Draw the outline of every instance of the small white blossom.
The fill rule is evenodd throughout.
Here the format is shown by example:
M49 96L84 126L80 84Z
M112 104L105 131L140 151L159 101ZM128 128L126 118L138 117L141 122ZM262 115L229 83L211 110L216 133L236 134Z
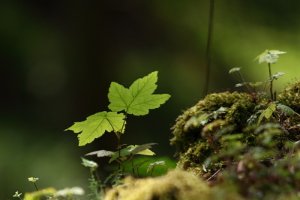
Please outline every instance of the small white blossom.
M17 190L14 195L13 196L13 197L18 198L20 198L22 194L23 193L19 193Z
M28 180L29 182L33 182L34 183L38 181L40 179L36 177L29 177Z

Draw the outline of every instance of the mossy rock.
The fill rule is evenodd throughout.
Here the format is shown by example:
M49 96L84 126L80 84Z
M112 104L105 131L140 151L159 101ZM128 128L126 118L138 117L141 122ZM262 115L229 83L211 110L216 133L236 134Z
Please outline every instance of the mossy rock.
M300 115L296 112L300 111L300 82L287 87L278 97L278 101L272 101L265 96L258 94L253 94L234 92L215 93L207 95L204 99L199 101L196 105L188 109L181 115L177 118L176 123L173 127L173 137L170 144L177 147L176 154L178 158L177 166L181 169L192 172L208 182L213 186L217 186L225 183L233 183L241 195L247 199L271 199L295 197L300 189L300 157L298 152L300 140Z
M278 96L278 100L282 103L292 108L297 112L300 112L300 81L298 81L294 83L287 86Z

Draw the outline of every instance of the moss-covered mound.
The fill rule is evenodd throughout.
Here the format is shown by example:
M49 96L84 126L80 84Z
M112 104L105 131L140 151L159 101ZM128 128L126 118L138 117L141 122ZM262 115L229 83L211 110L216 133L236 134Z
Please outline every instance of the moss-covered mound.
M231 200L237 200L242 199L236 192L232 191L229 192L219 188L215 190L211 188L203 181L194 175L190 173L179 170L175 170L170 172L166 175L161 177L152 178L136 179L131 177L127 177L122 185L115 187L109 191L107 193L104 200L212 200L216 199Z
M278 96L279 101L288 106L292 108L297 112L300 112L300 81L298 81L294 83L285 88L282 93Z
M179 171L174 171L163 177L154 178L136 179L131 177L127 177L122 185L116 187L108 192L106 196L105 200L113 200L117 199L124 200L151 200L160 199L169 200L173 199L180 200L189 199L193 200L198 198L196 197L200 197L204 199L209 199L210 195L209 191L209 187L198 178L192 175L185 172Z
M278 97L278 101L272 101L268 98L262 95L233 92L216 93L207 95L205 98L179 116L173 128L173 137L170 144L177 146L178 167L186 171L190 171L206 180L211 185L217 185L231 183L236 187L240 194L246 198L255 199L263 199L294 198L296 194L300 191L300 156L298 149L300 138L300 115L296 112L300 111L300 83L296 83L286 88Z

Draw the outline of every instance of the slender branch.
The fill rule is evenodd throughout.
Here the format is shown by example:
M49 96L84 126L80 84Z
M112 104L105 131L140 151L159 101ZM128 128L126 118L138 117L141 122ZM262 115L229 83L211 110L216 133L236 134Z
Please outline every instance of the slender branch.
M205 61L205 80L204 85L203 96L204 96L208 93L210 78L211 59L211 48L213 33L213 27L214 9L214 0L210 0L209 18L208 25L208 32L206 48Z

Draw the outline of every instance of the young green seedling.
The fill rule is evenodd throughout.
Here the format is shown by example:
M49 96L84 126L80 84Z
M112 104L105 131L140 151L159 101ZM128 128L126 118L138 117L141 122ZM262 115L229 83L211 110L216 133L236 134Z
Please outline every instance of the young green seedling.
M277 74L272 74L271 68L271 64L272 64L276 63L279 58L279 55L287 53L282 51L276 50L266 50L255 58L260 62L258 63L267 63L268 67L269 78L270 84L269 91L270 89L270 96L272 101L276 100L276 94L277 93L273 92L273 81L277 79L281 76L285 74L281 72L275 73Z
M32 182L37 192L39 190L36 183L39 179L40 178L34 177L29 177L28 180L30 182Z
M22 194L23 193L20 193L17 191L16 191L13 196L15 198L16 198L20 200L24 200L21 198Z
M241 82L236 84L235 87L240 87L245 86L249 93L250 91L251 93L251 87L250 87L248 82L246 82L241 72L240 73L241 68L235 67L233 68L232 68L227 72L230 74L237 73Z
M93 141L97 138L99 138L106 132L112 132L116 135L117 141L117 152L102 150L90 153L89 155L96 155L100 157L106 156L111 157L110 162L115 161L119 162L119 169L122 162L136 154L149 155L154 155L154 152L148 149L151 148L153 144L152 143L143 145L128 145L122 149L121 138L125 131L125 126L127 122L127 115L141 116L149 114L149 110L158 108L170 98L170 94L153 94L157 87L156 83L158 78L157 73L159 72L155 71L142 78L140 78L133 82L129 88L126 88L121 84L114 82L111 83L108 94L108 98L110 103L108 107L111 111L105 111L99 112L90 116L84 121L80 122L76 122L70 127L66 129L78 134L79 146L83 146Z

